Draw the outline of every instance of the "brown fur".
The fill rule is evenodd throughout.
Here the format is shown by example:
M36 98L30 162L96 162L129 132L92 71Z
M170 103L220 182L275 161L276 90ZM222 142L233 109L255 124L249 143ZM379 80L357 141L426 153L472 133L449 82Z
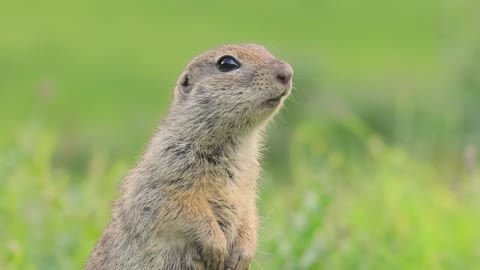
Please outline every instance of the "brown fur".
M175 88L174 99L168 115L151 140L146 151L136 167L131 170L123 183L120 197L115 203L112 210L112 219L92 252L85 269L129 269L133 270L154 269L176 270L185 269L219 270L230 269L247 269L255 253L258 221L256 210L257 180L259 169L258 157L261 146L261 134L265 124L281 106L291 87L292 68L287 64L275 58L262 46L251 44L224 45L208 51L192 60L180 77ZM216 67L216 62L223 55L231 55L241 63L241 68L228 72L220 72ZM265 101L281 96L280 101L273 105Z

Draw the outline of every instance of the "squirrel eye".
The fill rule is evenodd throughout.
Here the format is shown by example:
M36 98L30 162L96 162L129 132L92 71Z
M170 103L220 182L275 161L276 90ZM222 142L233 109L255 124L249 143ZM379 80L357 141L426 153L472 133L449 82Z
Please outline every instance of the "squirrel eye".
M224 56L223 56L217 61L216 66L219 71L224 72L229 72L237 69L241 66L239 62L233 57L228 55Z

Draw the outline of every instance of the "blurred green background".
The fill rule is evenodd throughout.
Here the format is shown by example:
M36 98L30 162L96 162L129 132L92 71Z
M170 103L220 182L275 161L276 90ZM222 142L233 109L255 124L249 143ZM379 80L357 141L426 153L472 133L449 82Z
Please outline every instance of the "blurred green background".
M109 218L111 201L117 196L119 183L135 162L159 121L167 111L177 77L191 58L209 48L231 42L253 42L265 45L276 55L290 63L295 71L293 96L269 130L259 206L262 217L258 251L252 269L478 269L480 262L480 172L477 157L480 144L480 4L477 0L369 1L342 0L258 1L106 1L1 1L0 11L0 269L81 269Z

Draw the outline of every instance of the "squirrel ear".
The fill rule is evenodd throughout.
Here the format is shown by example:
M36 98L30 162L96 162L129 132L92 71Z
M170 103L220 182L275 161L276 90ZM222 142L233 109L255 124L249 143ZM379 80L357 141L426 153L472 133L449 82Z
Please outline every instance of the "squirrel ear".
M189 78L188 73L187 75L186 73L182 75L178 83L178 87L180 92L183 94L189 94L193 88Z

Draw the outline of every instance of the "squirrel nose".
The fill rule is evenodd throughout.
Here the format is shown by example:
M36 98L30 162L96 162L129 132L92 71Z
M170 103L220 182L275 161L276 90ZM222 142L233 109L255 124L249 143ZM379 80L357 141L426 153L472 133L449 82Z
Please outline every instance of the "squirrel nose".
M292 75L285 72L284 74L283 72L278 74L277 74L276 78L283 84L285 84L285 85L289 83L291 79Z
M286 63L285 62L281 62L279 66L279 68L276 75L276 79L281 83L284 85L285 85L289 84L293 75L293 71L291 67Z

